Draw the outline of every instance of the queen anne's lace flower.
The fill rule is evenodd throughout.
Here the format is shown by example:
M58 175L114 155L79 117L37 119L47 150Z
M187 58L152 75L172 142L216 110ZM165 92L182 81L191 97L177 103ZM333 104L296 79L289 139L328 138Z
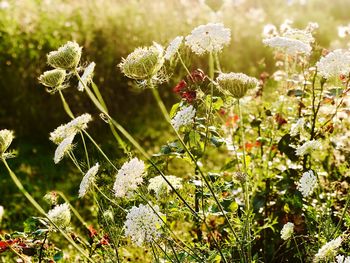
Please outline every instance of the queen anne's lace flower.
M97 173L99 168L99 164L97 163L92 167L90 168L84 176L81 182L79 190L79 198L80 198L84 197L89 190L92 184L94 183L95 177Z
M125 225L125 235L130 238L136 245L141 246L145 242L151 242L159 238L160 234L160 229L164 222L156 215L162 215L159 212L159 207L154 205L153 209L157 212L157 214L149 207L141 204L140 203L139 207L133 206L129 212L126 217Z
M321 143L319 141L315 140L311 140L306 142L302 145L296 149L296 155L299 156L303 156L307 154L311 154L312 152L321 148Z
M172 189L168 183L166 182L162 176L157 176L155 177L150 179L149 181L148 190L150 191L154 191L157 197L158 197L163 193L169 193ZM165 176L166 178L175 189L181 189L182 187L182 179L178 177L171 175L167 176Z
M60 144L64 139L72 135L74 135L78 132L86 129L88 124L92 119L91 115L87 113L77 117L68 123L60 126L50 133L50 140L56 144Z
M76 42L74 42L68 41L64 46L60 47L57 51L53 51L48 54L47 57L48 64L55 68L63 69L67 70L71 70L75 69L78 65L81 57L82 49Z
M303 131L305 122L306 121L302 118L300 118L296 123L292 124L290 132L291 137L292 136L296 136Z
M350 263L350 257L346 257L343 255L337 255L336 258L337 262L335 263Z
M58 205L56 206L51 210L47 213L48 218L56 225L59 227L64 228L68 226L70 222L71 218L71 215L69 206L66 202L65 204Z
M339 237L333 240L332 240L321 247L318 251L314 258L314 262L321 262L319 261L330 259L334 257L335 256L338 249L341 245L342 241L342 239L343 238Z
M349 74L350 70L350 51L340 50L342 49L337 49L323 57L316 63L316 66L320 75L325 78L327 79L333 77L337 77L342 74L347 75Z
M290 222L289 222L287 223L286 223L283 227L281 231L281 237L283 240L287 240L293 235L294 229L294 224Z
M96 64L93 62L91 62L85 69L83 75L81 77L81 81L79 81L78 88L79 91L84 91L84 87L88 85L92 80L93 75L94 73L94 69Z
M185 126L193 122L193 117L194 119L196 111L195 108L191 105L184 108L177 112L173 119L172 118L171 123L176 130L178 130L183 126Z
M312 49L310 45L305 43L304 42L297 39L290 38L288 37L287 37L278 36L262 40L264 44L271 47L280 49L287 53L287 54L294 55L300 53L304 54L309 55Z
M312 170L309 171L304 173L303 174L299 182L298 183L297 189L301 192L304 197L307 197L312 194L313 190L316 188L317 184L317 179Z
M54 158L54 163L56 164L60 162L66 154L68 154L73 148L73 143L72 145L75 135L74 133L63 140L58 146L55 151Z
M220 52L223 48L225 46L229 44L231 39L231 34L230 29L224 27L224 25L220 23L210 23L208 24L199 26L193 30L192 30L191 34L187 36L185 40L185 44L190 47L193 52L199 55L202 55L208 52Z
M132 191L137 189L138 185L140 185L143 181L143 177L145 174L145 165L143 161L138 159L139 158L133 158L128 162L124 163L122 167L120 169L117 174L115 183L114 184L114 192L116 197L122 197L129 196L133 194Z
M177 36L176 38L171 41L165 52L164 58L167 60L170 60L176 53L179 49L183 41L183 37L181 36Z
M6 129L2 130L0 130L0 157L4 154L12 142L14 138L14 132Z
M52 69L54 70L45 71L39 78L39 82L45 86L52 88L59 88L62 84L64 81L66 77L66 71L62 69Z

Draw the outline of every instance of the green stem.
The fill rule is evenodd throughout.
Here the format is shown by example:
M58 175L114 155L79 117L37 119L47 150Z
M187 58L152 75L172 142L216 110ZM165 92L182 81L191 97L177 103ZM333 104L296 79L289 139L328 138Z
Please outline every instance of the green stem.
M63 105L63 107L67 114L73 119L74 119L74 115L71 110L68 104L65 99L61 90L59 90L60 97Z
M79 134L80 133L82 140L84 148L86 159L88 167L88 169L92 168L90 166L89 157L85 141L84 137L82 132L80 130Z
M350 193L348 193L346 203L340 218L338 223L337 224L336 229L332 232L331 237L332 238L340 228L341 226L341 224L348 209L350 204Z
M299 247L297 243L294 234L293 237L292 237L294 241L297 251L300 262L303 262L302 255L299 249Z

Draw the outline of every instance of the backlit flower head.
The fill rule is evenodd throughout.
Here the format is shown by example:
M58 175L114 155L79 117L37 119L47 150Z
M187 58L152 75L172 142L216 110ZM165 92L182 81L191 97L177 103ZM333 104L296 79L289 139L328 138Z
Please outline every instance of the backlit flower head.
M196 109L191 105L186 107L185 107L178 111L174 117L171 121L171 123L176 130L179 130L182 126L186 126L192 123L196 113Z
M164 61L163 53L164 53L163 47L156 43L149 47L144 47L135 49L132 53L128 55L125 59L123 58L119 66L123 74L132 79L139 80L146 80L151 79L156 76L159 71L163 65Z
M93 62L91 62L85 69L83 75L81 77L81 81L79 81L78 88L79 91L84 91L84 87L88 85L92 80L94 72L94 69L96 64Z
M72 135L74 135L78 132L86 129L88 124L92 119L91 115L87 113L86 113L77 117L68 123L60 126L50 133L50 140L56 144L60 144L64 139Z
M307 154L311 154L314 151L320 149L322 145L321 144L319 141L315 140L311 140L306 142L302 145L297 148L296 151L296 155L299 156L303 156Z
M317 179L312 170L308 170L310 171L303 173L303 174L297 185L297 189L301 192L304 197L306 197L310 196L313 192L317 185Z
M289 222L287 223L283 226L283 227L281 231L281 237L283 240L287 240L293 235L294 231L294 224L290 222Z
M292 124L290 132L291 137L292 136L296 136L301 133L304 129L305 122L304 118L299 118L301 119L298 119L296 123Z
M60 162L66 154L68 154L73 148L73 142L75 135L74 133L63 140L58 146L55 151L54 158L54 163L56 164Z
M325 78L328 79L333 77L337 77L342 74L344 75L348 75L350 71L350 51L341 50L340 48L329 53L325 56L320 59L316 64L317 69L320 75Z
M207 23L209 24L199 26L192 30L191 34L187 36L185 40L185 44L190 47L193 52L199 55L202 55L209 52L219 52L226 46L230 43L231 38L231 34L230 29L224 27L223 23Z
M235 98L239 99L243 97L249 89L252 89L258 86L259 84L258 80L256 78L250 77L242 73L220 73L220 74L216 79L216 81L219 87L222 91L223 92L230 95Z
M47 87L54 89L52 90L59 89L61 87L66 77L66 71L62 69L52 69L54 70L45 71L39 78L40 83Z
M299 53L308 55L310 54L312 49L310 45L311 44L307 44L300 40L292 38L280 36L278 36L269 38L263 40L263 43L268 46L279 49L290 55L294 55L299 54Z
M2 130L0 130L0 157L6 152L12 142L14 138L14 132L10 130L4 129Z
M321 247L318 251L314 258L314 262L319 262L325 260L329 260L334 258L338 250L342 243L342 239L343 238L339 237L335 239L330 241Z
M348 257L346 257L343 255L337 255L336 258L337 262L336 260L336 263L350 263L350 259L349 255Z
M164 58L167 60L170 60L176 54L180 47L183 41L183 37L182 36L178 36L172 40L167 48L165 52Z
M130 238L136 245L140 246L146 242L151 242L159 238L161 233L160 229L164 222L159 218L157 214L161 215L159 212L159 207L154 205L153 209L158 213L156 214L150 207L140 204L139 207L133 206L128 213L126 217L126 220L124 224L125 230L125 235Z
M99 168L99 164L97 163L87 171L82 180L80 185L79 192L79 198L80 198L84 197L91 187L95 180L95 177L98 172Z
M151 193L152 190L156 195L158 197L165 193L169 193L172 189L168 183L166 182L162 176L157 176L155 177L150 179L149 182L148 189ZM182 179L178 177L172 175L166 176L165 177L175 189L181 189L182 187Z
M71 219L71 215L69 205L66 203L56 206L51 210L47 213L48 218L57 226L62 228L66 228L69 224Z
M133 190L136 190L138 186L143 182L143 177L146 173L145 169L145 165L143 161L135 157L129 161L123 164L123 165L117 173L116 178L113 189L116 197L121 197L130 196L133 194Z
M60 47L57 51L53 51L48 54L47 57L48 64L55 68L67 70L75 70L78 65L81 57L82 49L76 42L73 42L69 41L64 45Z

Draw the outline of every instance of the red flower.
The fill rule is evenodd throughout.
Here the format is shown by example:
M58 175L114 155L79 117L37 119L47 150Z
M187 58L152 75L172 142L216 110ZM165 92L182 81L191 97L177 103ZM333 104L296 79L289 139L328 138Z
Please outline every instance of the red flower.
M194 83L203 82L206 78L206 76L204 72L200 69L198 69L194 70L191 74L191 75L186 76L188 77L186 78Z
M177 93L181 93L187 86L187 84L185 80L181 80L173 89L174 92Z
M287 120L283 118L283 117L280 113L276 113L274 117L279 126L280 126L287 123Z
M89 233L90 238L92 238L97 235L97 229L96 231L92 225L91 225L88 227Z
M106 233L102 238L99 243L102 245L109 245L110 239L108 235Z
M189 103L194 102L192 101L196 99L196 91L185 91L187 92L183 92L181 95L181 97L187 101Z
M232 115L234 116L229 116L226 120L225 126L226 125L228 127L233 127L238 120L239 120L239 116L237 115Z

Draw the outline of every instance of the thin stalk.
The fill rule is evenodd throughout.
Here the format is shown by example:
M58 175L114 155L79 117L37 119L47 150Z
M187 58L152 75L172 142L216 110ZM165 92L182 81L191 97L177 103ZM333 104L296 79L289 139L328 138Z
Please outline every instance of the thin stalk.
M184 68L188 75L191 79L194 83L194 81L193 78L190 72L182 59L180 54L177 50L177 52L180 62Z
M340 228L341 226L341 224L348 209L350 204L350 193L348 193L346 203L340 218L339 222L337 224L336 229L332 232L331 237L332 238Z
M150 243L152 250L153 255L156 262L159 263L159 259L156 253L155 252L154 245L153 247L153 242L151 241Z
M294 234L293 237L292 237L294 241L297 251L300 262L303 262L302 255L299 249L299 247L297 243Z
M11 169L8 165L7 161L3 158L2 159L2 160L5 166L9 173L11 178L19 190L38 211L39 212L47 218L47 219L62 235L70 244L90 262L94 262L72 239L49 218L44 210L35 200L26 190L16 175Z
M174 262L170 257L168 254L158 243L154 242L152 243L156 244L166 257L166 259L167 257L169 261L170 259L170 262ZM176 261L179 263L180 263L178 260Z
M90 167L89 156L86 145L84 137L82 132L80 130L79 134L80 133L82 140L84 148L86 159L88 167L88 169L92 168Z
M46 232L44 238L44 239L40 248L39 257L39 263L43 262L42 261L42 256L43 256L42 254L45 243L48 236L48 232Z
M63 107L66 113L73 119L74 119L74 115L71 110L68 104L65 99L61 90L59 90L60 97L63 105Z

